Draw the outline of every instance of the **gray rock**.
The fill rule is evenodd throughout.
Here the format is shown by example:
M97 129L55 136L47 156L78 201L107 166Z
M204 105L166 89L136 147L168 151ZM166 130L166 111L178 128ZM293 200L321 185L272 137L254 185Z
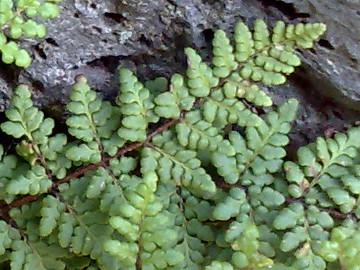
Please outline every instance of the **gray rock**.
M0 77L0 111L4 111L4 109L8 106L9 100L9 96L8 96L10 92L7 83L4 79Z
M360 38L359 1L329 0L325 1L311 0L298 1L294 0L206 0L199 1L185 0L160 0L156 1L136 0L111 0L105 1L63 0L61 7L61 14L58 18L47 21L47 37L43 40L26 40L22 45L32 52L34 59L32 65L17 76L19 82L33 84L36 103L44 106L65 104L68 93L76 75L83 74L87 77L91 86L107 99L113 99L117 91L117 65L126 66L136 70L142 80L163 76L168 76L175 72L184 72L186 61L183 51L184 47L191 46L196 48L205 59L209 59L213 30L220 28L231 33L235 24L239 19L250 25L257 18L263 18L271 25L277 20L283 20L288 23L307 22L323 22L327 24L328 31L311 51L301 52L301 57L304 63L285 85L268 89L277 104L289 97L297 97L300 101L299 119L296 124L299 145L320 134L329 126L340 129L359 118L359 112L349 110L360 109L360 87L359 72ZM4 72L0 68L0 94L2 98L0 110L5 106L12 86L1 82Z

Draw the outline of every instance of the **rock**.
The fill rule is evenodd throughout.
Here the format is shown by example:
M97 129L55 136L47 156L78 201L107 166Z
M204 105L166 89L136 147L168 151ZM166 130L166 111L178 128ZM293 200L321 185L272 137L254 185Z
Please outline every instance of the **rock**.
M136 71L142 80L163 76L167 77L174 72L184 72L186 61L183 50L187 46L195 47L205 59L209 59L213 30L220 28L231 33L235 24L239 19L250 25L257 18L263 18L271 25L277 20L283 20L288 23L307 22L325 22L328 26L328 31L311 51L301 52L301 57L304 63L285 85L268 89L277 104L289 97L297 97L301 102L296 128L303 131L305 141L322 133L326 126L334 126L342 130L346 124L359 118L359 113L345 109L360 109L360 88L359 71L360 39L359 1L350 1L330 0L326 1L308 0L301 1L291 0L206 0L199 1L185 0L132 1L128 0L89 1L79 0L64 0L61 4L61 13L58 18L47 21L47 37L43 40L27 40L21 44L32 52L34 60L30 67L22 71L19 76L14 72L18 81L33 84L35 94L35 103L47 107L66 103L68 91L76 75L83 74L87 77L91 86L107 99L113 99L117 91L117 80L116 73L118 65L129 67ZM1 82L1 97L6 100L12 86ZM0 70L0 80L5 77L4 70ZM1 110L7 103L3 101L2 105ZM310 134L307 129L314 130Z
M8 94L10 93L9 88L7 85L6 81L2 78L0 76L0 111L4 111L6 107L7 107L9 102L9 98Z

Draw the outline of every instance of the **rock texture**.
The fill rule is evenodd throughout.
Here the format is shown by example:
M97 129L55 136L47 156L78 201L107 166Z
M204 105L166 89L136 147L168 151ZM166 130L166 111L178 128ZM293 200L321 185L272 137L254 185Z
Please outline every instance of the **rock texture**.
M185 66L184 47L191 46L197 48L206 59L209 55L210 45L214 30L220 28L230 33L237 21L242 20L251 25L255 18L264 18L270 25L280 19L289 23L304 22L325 22L329 28L325 35L311 51L301 53L304 64L289 80L285 86L268 89L277 104L287 98L296 96L301 102L296 134L298 144L302 144L320 134L330 127L341 130L348 124L360 119L360 3L356 0L306 0L302 1L292 0L162 0L155 1L139 0L110 0L104 1L86 0L62 0L60 17L47 22L48 35L44 40L27 40L22 45L32 52L34 60L29 68L22 70L4 65L0 65L0 111L5 108L13 86L18 82L31 84L34 90L35 102L51 112L66 102L68 92L76 74L85 74L89 79L90 84L108 99L112 99L117 91L117 79L115 75L118 65L135 68L142 79L152 79L158 76L168 76L175 71L183 71Z

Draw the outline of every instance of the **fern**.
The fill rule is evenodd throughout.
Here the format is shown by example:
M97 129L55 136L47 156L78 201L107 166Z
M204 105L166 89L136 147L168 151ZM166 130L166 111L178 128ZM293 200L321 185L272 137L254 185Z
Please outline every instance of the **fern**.
M13 63L17 66L22 67L28 67L31 63L31 58L29 54L26 50L19 47L15 40L22 38L32 38L36 37L41 38L45 37L46 33L46 28L44 24L38 22L38 18L45 19L58 17L59 12L58 3L62 0L1 0L0 11L0 47L1 59L4 63L9 64Z
M273 106L271 99L261 88L261 84L272 85L281 84L300 62L295 50L309 48L325 29L323 23L287 25L278 21L271 32L262 20L257 20L252 31L242 21L236 25L234 42L220 29L214 35L212 64L205 63L194 49L187 48L188 66L185 75L175 74L168 80L161 78L142 84L130 70L121 68L119 74L119 93L114 103L101 100L89 86L85 77L77 76L67 107L69 115L67 119L68 134L53 134L55 122L33 106L30 89L24 85L17 87L6 115L9 120L1 124L2 130L16 139L16 154L6 154L0 146L0 203L0 266L15 269L193 269L220 270L245 269L359 269L360 261L359 235L360 201L360 127L355 127L328 139L318 138L314 143L298 148L296 160L287 159L285 149L298 104L296 100L292 99L260 116L252 108Z

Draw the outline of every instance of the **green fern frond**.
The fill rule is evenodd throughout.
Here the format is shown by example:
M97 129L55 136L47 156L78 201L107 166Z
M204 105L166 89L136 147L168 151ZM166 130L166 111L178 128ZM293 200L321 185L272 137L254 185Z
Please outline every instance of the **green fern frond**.
M187 78L188 78L187 83L189 87L189 92L195 97L205 97L209 95L211 88L217 86L219 82L217 78L213 76L213 72L211 68L207 64L202 61L201 57L197 54L195 50L190 48L185 48L185 54L187 55L188 63L188 68L186 72Z
M323 206L337 206L345 213L352 211L358 202L359 186L356 169L357 164L353 161L359 154L360 143L359 139L360 133L360 128L355 127L350 129L345 133L336 134L333 139L331 138L326 139L318 138L316 143L303 147L298 150L298 164L291 162L285 162L285 168L287 179L291 184L291 194L297 197L301 195L305 194L308 203L313 204L318 200L316 193L321 191L325 192L327 198L321 198Z
M220 78L224 78L230 75L230 73L238 67L238 63L235 61L235 57L233 53L233 49L231 45L231 42L224 31L220 30L215 32L213 42L212 40L213 50L213 57L212 61L214 65L213 72L215 76Z
M54 120L50 118L44 118L44 114L35 107L30 99L31 95L29 88L25 85L21 85L15 89L10 108L6 111L6 115L9 121L2 123L1 127L4 132L16 138L22 138L21 142L16 145L16 153L23 158L33 166L37 164L41 166L47 175L45 178L49 178L50 172L60 178L65 177L67 171L72 165L70 161L65 157L65 151L68 137L64 134L58 134L54 136L50 136L54 127ZM48 183L40 188L44 193L51 183ZM35 174L30 172L27 177L34 180L35 178L29 176ZM32 185L30 180L24 185ZM24 177L18 184L25 179ZM40 173L35 173L37 176Z
M251 84L248 80L243 80L239 75L233 75L230 81L226 82L223 88L223 92L226 98L242 98L251 103L255 105L255 106L268 107L272 105L272 101L270 97L255 84Z
M20 48L14 40L19 39L23 37L28 38L43 38L46 34L46 29L45 25L39 22L36 17L43 19L54 18L58 16L59 12L58 4L61 0L12 0L2 0L0 8L0 46L1 60L7 64L15 63L16 66L23 67L28 67L31 63L31 58L28 52L24 49Z
M312 48L314 40L318 39L324 32L326 28L324 24L318 23L310 24L298 24L285 26L284 22L277 22L274 27L272 35L264 21L257 19L254 25L254 30L252 33L244 23L240 22L235 26L235 37L236 45L235 56L238 61L244 63L240 70L241 76L245 79L250 79L256 82L260 81L267 85L274 85L283 84L286 80L285 75L289 75L294 71L294 67L299 66L301 62L299 58L295 53L295 48Z
M218 173L223 177L225 181L231 184L236 183L243 173L242 184L248 185L251 181L249 175L262 175L268 172L273 173L279 170L282 164L282 159L286 154L283 147L287 145L289 141L287 134L290 130L290 122L294 119L298 101L290 100L279 107L279 113L272 111L265 116L265 121L261 120L261 125L254 127L247 127L245 131L245 138L236 132L230 132L229 136L229 140L235 151L235 157L229 156L229 152L225 153L216 152L212 157L212 164L218 169Z
M126 69L121 69L119 74L120 88L120 93L116 101L116 102L120 108L120 111L123 116L121 122L123 126L118 129L118 136L126 141L138 141L142 142L146 140L146 132L148 123L147 116L147 110L149 109L146 105L146 101L149 97L149 92L138 80L134 74L130 71Z
M233 148L230 144L226 142L221 134L219 134L219 131L209 123L203 120L200 111L193 111L186 114L184 118L175 126L177 138L178 142L184 147L191 149L208 150L211 152L218 150L218 151L223 152L230 155L234 155L235 153Z
M70 94L67 123L68 134L52 134L55 122L34 107L28 86L22 85L15 89L10 108L6 111L7 121L1 124L1 129L15 140L15 149L0 147L0 267L15 269L127 269L131 270L150 269L205 269L209 270L264 269L294 270L357 269L360 264L359 255L360 181L360 127L355 127L326 139L319 138L313 143L299 148L296 159L286 158L288 136L299 103L292 98L274 109L267 107L265 115L258 115L256 108L273 106L270 96L261 89L261 84L279 84L301 63L295 49L309 48L325 29L323 24L306 24L286 25L280 22L270 31L262 20L257 20L252 31L241 22L236 25L234 41L230 40L222 30L214 33L212 64L205 63L194 49L187 48L188 66L185 75L175 74L168 80L161 77L142 84L131 71L121 68L119 73L120 89L114 103L101 100L88 84L85 77L79 76Z
M257 115L253 113L241 102L235 98L226 98L220 90L212 92L209 97L206 97L202 107L202 111L204 119L205 120L213 125L218 128L223 128L227 124L236 124L240 126L256 126L260 124L261 120Z
M182 147L176 141L171 139L174 135L170 130L161 134L154 136L152 140L149 148L144 148L144 166L148 163L155 167L161 182L175 181L176 185L188 187L193 192L202 196L207 197L215 196L214 195L216 191L216 187L211 178L201 166L201 161L196 156L196 152Z
M69 128L69 132L71 135L84 142L79 145L75 145L69 148L66 153L67 158L76 162L90 162L95 163L101 161L101 155L105 153L112 155L114 155L119 147L120 147L125 143L118 136L114 135L114 131L118 128L120 123L118 114L119 110L113 106L108 102L101 101L97 94L92 90L90 88L85 77L79 76L77 78L70 96L71 102L67 103L67 108L71 115L66 122ZM117 144L117 148L113 146Z
M41 193L46 193L51 186L53 182L47 176L44 168L38 165L34 165L26 174L19 177L10 181L6 188L7 193L12 195L23 194L28 194L35 195Z
M54 121L49 118L44 119L44 114L35 107L33 105L31 99L31 94L27 86L23 85L18 87L17 87L11 101L11 107L6 111L6 115L9 121L1 124L2 130L15 138L19 138L24 137L28 140L35 143L40 144L44 144L46 141L54 126Z

